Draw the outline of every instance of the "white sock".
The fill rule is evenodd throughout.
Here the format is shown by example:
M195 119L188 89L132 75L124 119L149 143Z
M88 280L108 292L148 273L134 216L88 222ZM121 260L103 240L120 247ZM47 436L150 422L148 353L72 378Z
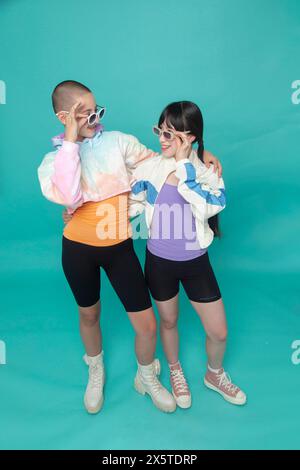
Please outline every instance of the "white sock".
M208 370L214 373L219 373L220 372L222 368L218 369L215 369L211 368L209 364L207 364Z

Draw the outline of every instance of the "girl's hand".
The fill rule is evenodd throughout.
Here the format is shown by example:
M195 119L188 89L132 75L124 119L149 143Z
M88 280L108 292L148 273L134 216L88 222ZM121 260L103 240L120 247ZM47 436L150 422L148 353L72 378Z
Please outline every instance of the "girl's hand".
M222 166L219 160L213 155L208 151L204 150L203 155L203 160L208 169L212 163L214 166L214 172L218 171L218 176L221 177L222 175Z
M184 159L189 158L192 149L192 145L188 138L186 134L182 132L176 131L175 136L175 138L177 142L177 149L175 157L176 161L179 161Z
M71 142L75 143L77 141L78 135L78 123L77 119L76 112L77 109L80 104L80 102L76 102L71 108L69 113L67 115L66 113L65 128L65 135L64 139Z
M73 215L68 213L67 210L64 210L62 214L63 220L66 225L71 219L72 219Z

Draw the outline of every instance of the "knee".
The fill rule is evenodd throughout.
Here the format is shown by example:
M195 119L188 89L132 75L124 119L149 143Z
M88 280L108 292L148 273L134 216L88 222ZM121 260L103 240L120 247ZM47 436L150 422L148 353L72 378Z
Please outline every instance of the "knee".
M156 321L155 319L151 319L151 320L146 322L139 328L138 332L137 332L139 336L141 336L149 338L155 338L157 333Z
M92 327L99 322L99 313L97 312L91 312L80 309L80 319L83 324L88 327Z
M162 328L165 329L170 330L177 327L177 318L171 318L165 319L161 318L160 323Z
M227 339L227 333L228 335L227 329L225 326L224 327L216 329L216 330L208 332L208 337L213 341L219 343L225 343Z

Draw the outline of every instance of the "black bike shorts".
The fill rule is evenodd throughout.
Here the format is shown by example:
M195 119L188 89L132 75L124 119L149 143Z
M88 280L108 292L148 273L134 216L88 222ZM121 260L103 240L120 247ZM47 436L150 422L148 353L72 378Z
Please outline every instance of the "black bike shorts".
M147 248L146 254L145 267L145 278L153 298L158 301L163 301L168 300L176 296L179 291L179 283L181 282L186 293L190 300L197 302L201 302L205 303L215 301L221 298L221 293L209 260L208 252L194 259L185 261L177 261L165 259L152 254Z
M130 238L115 245L106 247L98 247L77 242L70 240L63 236L62 241L62 264L65 275L78 305L82 307L86 307L94 305L100 298L100 268L103 268L115 291L119 297L127 312L136 312L144 310L151 307L151 300L140 263L134 250L132 238Z

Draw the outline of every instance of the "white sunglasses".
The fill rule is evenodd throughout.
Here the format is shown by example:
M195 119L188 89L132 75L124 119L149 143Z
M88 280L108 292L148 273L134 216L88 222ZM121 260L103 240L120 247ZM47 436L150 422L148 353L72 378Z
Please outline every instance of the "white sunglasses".
M156 125L152 127L153 133L158 136L161 137L161 134L167 140L173 140L176 134L174 133L177 131L168 130L164 130L164 131L157 125ZM186 134L188 134L191 132L189 131L180 131Z
M96 105L96 110L92 113L87 116L87 122L89 127L93 127L97 121L102 119L106 111L106 108L102 106ZM63 110L56 113L56 117L57 116L61 113L69 114L69 111L63 111Z

